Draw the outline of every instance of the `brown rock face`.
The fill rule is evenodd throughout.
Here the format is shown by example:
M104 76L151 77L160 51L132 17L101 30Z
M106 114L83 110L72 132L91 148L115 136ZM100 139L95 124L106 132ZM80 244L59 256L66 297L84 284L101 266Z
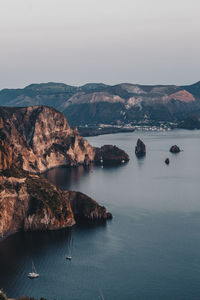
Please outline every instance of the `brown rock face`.
M176 145L173 145L170 149L169 151L172 153L179 153L180 152L180 148Z
M21 230L27 231L30 230L54 230L71 226L75 224L75 218L73 217L95 220L104 220L109 219L113 216L105 210L107 209L101 206L94 200L83 193L71 191L62 191L57 188L42 176L34 175L15 168L2 171L0 178L0 238Z
M137 140L137 144L135 148L135 152L136 156L141 157L145 155L146 155L146 147L144 143L139 139Z
M35 106L26 108L0 108L0 114L2 126L0 128L0 170L4 170L13 164L24 170L34 173L41 173L51 168L62 166L77 166L80 164L88 165L93 161L99 162L102 156L105 162L118 163L128 161L129 157L126 153L115 146L107 145L100 148L94 148L83 138L79 134L77 128L71 129L64 115L52 108L41 106Z
M0 237L21 230L50 230L72 226L75 222L69 199L65 193L51 184L43 177L36 175L31 175L19 170L7 169L0 177Z
M185 90L181 90L177 92L172 94L168 97L169 101L171 99L177 100L188 103L196 101L195 100L195 99L193 95L187 91Z
M33 173L41 173L51 168L63 165L70 166L75 166L79 164L83 164L86 156L87 156L89 161L93 161L95 152L92 146L84 139L79 135L77 129L73 131L70 127L64 115L51 108L42 106L34 106L36 107L20 108L0 108L0 112L4 126L0 128L0 169L4 169L10 166L13 162L23 169Z
M128 154L124 151L115 146L109 145L105 145L100 148L96 148L94 160L96 163L100 163L102 160L104 164L109 163L113 164L117 163L123 163L129 161L129 157Z

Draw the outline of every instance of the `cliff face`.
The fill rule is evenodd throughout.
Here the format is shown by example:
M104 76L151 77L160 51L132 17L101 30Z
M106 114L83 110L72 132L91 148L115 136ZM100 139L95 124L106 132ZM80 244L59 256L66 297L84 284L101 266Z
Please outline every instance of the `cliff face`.
M12 109L10 108L1 108L0 115L1 119L0 136L0 169L5 169L10 166L13 162L23 169L33 173L39 173L51 168L63 165L70 166L75 166L84 162L86 156L91 161L94 159L95 151L89 143L79 135L76 129L72 130L63 114L51 108L40 106L33 107Z
M95 201L93 199L82 193L73 191L63 191L57 188L42 176L31 174L15 168L4 170L0 177L0 238L21 230L27 231L30 230L53 230L68 227L75 224L75 218L82 218L94 220L101 219L106 219L110 218L111 214L106 212L106 208L101 206Z
M24 170L34 173L41 173L51 168L62 166L75 166L86 163L88 165L91 161L100 162L99 149L91 146L85 139L80 136L77 129L72 130L63 114L51 108L42 106L33 106L35 107L21 108L0 108L0 169L3 170L8 168L13 164ZM116 147L113 147L110 152L113 150L112 161L115 156L115 161L128 160L128 155L124 152ZM105 155L107 158L107 148L101 147L101 156Z
M11 169L12 170L6 170L0 178L0 236L9 234L21 230L37 230L56 229L71 226L75 223L74 217L68 197L64 192L58 189L41 176L34 175L30 175L25 172Z
M112 217L111 213L107 213L106 208L101 206L91 198L79 192L69 191L62 191L49 182L43 176L35 175L51 168L63 165L70 166L76 166L79 164L84 164L88 165L91 161L99 162L102 156L105 161L125 162L129 159L128 155L123 151L114 146L106 146L99 148L93 148L86 140L81 137L76 129L72 130L63 114L51 108L39 106L24 108L0 108L0 237L5 236L20 230L53 230L75 225L75 216L79 218L93 219L107 219Z

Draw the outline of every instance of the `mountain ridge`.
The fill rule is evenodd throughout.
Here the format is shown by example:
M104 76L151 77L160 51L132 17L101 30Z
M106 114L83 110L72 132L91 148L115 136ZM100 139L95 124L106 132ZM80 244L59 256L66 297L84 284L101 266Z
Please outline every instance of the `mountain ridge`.
M190 85L179 86L177 85L147 85L124 83L113 85L109 85L102 83L88 83L81 86L74 86L63 83L52 82L36 84L31 84L22 89L4 89L0 91L0 106L12 106L20 107L38 105L46 105L54 108L64 113L68 120L71 126L97 125L102 123L114 125L119 124L123 125L128 124L134 125L137 124L158 124L161 122L178 122L182 121L189 116L200 110L200 81Z

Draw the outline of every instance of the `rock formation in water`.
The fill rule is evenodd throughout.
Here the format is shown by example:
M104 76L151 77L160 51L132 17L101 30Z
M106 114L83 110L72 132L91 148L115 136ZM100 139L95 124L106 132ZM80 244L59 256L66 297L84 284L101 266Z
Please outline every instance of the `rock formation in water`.
M165 160L165 164L169 165L170 161L169 158L166 158Z
M100 219L109 219L111 216L107 213L106 208L101 206L94 200L82 193L71 191L63 191L57 188L42 176L29 173L14 167L10 168L0 173L0 237L3 237L18 231L22 230L26 231L31 230L53 230L67 227L75 224L75 217L80 217L93 220Z
M145 155L146 155L146 147L142 140L138 139L137 142L136 146L135 147L135 153L137 157L141 157Z
M129 161L129 157L127 153L124 151L115 146L109 145L105 145L100 148L96 148L95 150L95 154L94 161L98 163L102 160L104 164L116 164L123 163Z
M67 195L71 205L72 210L74 214L75 218L81 218L93 220L103 220L110 219L112 218L112 214L107 212L106 208L102 206L99 206L97 202L93 199L89 197L87 197L82 193L81 192L67 191L66 194Z
M19 108L0 108L0 169L5 169L11 166L13 163L24 170L34 173L41 173L51 168L62 166L77 166L80 164L88 164L93 161L98 161L98 157L99 149L91 146L88 141L80 136L77 129L72 130L63 114L51 108L42 106L33 106L35 107ZM123 156L126 161L128 156L125 152L124 152L116 147L106 146L101 148L101 153L105 158L107 160L111 159L113 161L120 161Z
M171 146L171 147L169 151L172 153L179 153L180 152L180 148L176 145L175 145Z

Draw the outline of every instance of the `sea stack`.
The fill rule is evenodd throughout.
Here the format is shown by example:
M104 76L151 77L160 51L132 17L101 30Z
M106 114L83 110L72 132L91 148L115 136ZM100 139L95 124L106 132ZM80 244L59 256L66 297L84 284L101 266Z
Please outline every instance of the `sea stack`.
M135 153L137 157L141 157L146 155L146 146L143 142L142 140L138 139L137 141L137 145L135 147Z
M166 158L165 160L165 164L169 165L170 161L169 158Z
M180 152L180 148L176 145L175 145L171 146L171 147L169 151L172 153L179 153Z

